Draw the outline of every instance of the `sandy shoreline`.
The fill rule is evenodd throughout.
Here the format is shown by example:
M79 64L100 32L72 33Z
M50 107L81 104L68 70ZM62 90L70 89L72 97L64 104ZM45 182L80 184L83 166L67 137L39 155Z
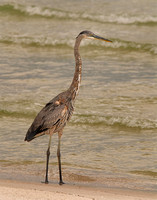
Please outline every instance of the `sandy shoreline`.
M0 200L54 200L91 200L125 200L150 200L157 199L157 192L152 192L133 190L111 189L113 188L95 188L86 186L82 186L72 185L66 184L62 186L60 186L57 184L50 184L46 185L41 183L16 181L14 180L5 180L1 179L0 182Z

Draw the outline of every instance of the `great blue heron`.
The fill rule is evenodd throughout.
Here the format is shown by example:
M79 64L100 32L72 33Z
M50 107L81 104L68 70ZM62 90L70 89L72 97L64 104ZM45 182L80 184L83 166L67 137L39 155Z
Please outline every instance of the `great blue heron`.
M32 124L28 130L27 135L26 133L25 141L30 141L37 137L45 134L49 134L50 137L49 140L47 152L46 170L45 183L48 183L48 168L50 152L51 140L52 135L57 132L58 134L58 146L57 153L59 169L59 176L60 178L59 183L60 185L64 184L63 180L62 179L61 162L60 145L60 141L63 131L63 129L66 124L70 119L74 110L74 102L80 86L81 78L82 63L81 58L79 53L79 49L80 43L82 39L87 38L102 40L108 42L112 42L112 41L96 35L93 33L89 31L82 31L76 38L74 49L75 63L76 61L75 71L74 75L73 80L68 90L59 94L48 103L45 106L37 115Z

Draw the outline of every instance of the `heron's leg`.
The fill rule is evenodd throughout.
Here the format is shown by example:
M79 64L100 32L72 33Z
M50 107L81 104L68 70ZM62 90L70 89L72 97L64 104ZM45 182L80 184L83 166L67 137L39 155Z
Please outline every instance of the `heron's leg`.
M61 157L60 148L60 144L62 133L63 132L59 132L58 135L58 144L57 155L58 159L59 171L59 175L60 179L59 184L61 185L65 183L63 181L62 178L61 163Z
M52 134L50 134L49 143L48 142L48 147L46 155L47 155L46 166L46 173L45 180L45 184L48 184L48 168L49 162L50 150L51 142Z

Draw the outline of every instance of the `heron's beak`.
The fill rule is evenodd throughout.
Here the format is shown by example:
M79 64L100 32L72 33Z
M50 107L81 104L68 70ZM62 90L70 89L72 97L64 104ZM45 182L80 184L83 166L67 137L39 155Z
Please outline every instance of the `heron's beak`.
M92 35L92 38L95 39L102 40L108 42L113 42L111 40L107 39L104 38L96 35Z

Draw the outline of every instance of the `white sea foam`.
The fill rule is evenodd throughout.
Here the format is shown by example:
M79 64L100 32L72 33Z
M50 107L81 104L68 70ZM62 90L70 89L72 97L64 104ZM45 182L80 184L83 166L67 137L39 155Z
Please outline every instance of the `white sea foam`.
M157 127L157 120L150 120L146 118L138 118L129 116L125 117L115 116L117 115L109 116L111 115L105 116L96 116L93 115L89 116L75 116L72 120L73 123L78 123L86 125L95 126L112 126L113 128L116 127L136 128L145 129L156 129Z
M48 36L43 36L33 37L25 35L10 35L6 36L0 36L0 43L11 43L21 45L39 46L46 47L46 46L53 47L61 45L66 47L73 48L74 42L74 40L72 39L53 39L52 41L52 37ZM99 43L99 46L102 46L103 48L107 48L111 50L117 49L122 50L132 51L145 52L156 54L157 54L157 45L153 44L147 44L137 43L129 41L123 41L116 39L115 38L113 43ZM86 47L87 46L91 45L93 46L97 46L97 42L96 41L92 42L91 40L85 40L87 41L83 41L82 46Z
M36 15L43 17L55 17L67 19L67 18L74 19L83 19L95 21L103 23L108 23L127 24L147 23L157 23L157 16L145 15L143 15L135 16L124 13L117 15L119 14L104 15L100 15L85 13L77 13L69 12L62 10L60 10L49 8L37 6L24 6L17 4L13 6L14 8L15 9L25 13L31 16Z
M126 24L141 23L156 22L157 22L157 17L153 16L144 16L146 15L140 16L130 16L126 14L124 14L120 16L118 16L113 14L109 16L108 19L109 22L113 22L121 24Z

